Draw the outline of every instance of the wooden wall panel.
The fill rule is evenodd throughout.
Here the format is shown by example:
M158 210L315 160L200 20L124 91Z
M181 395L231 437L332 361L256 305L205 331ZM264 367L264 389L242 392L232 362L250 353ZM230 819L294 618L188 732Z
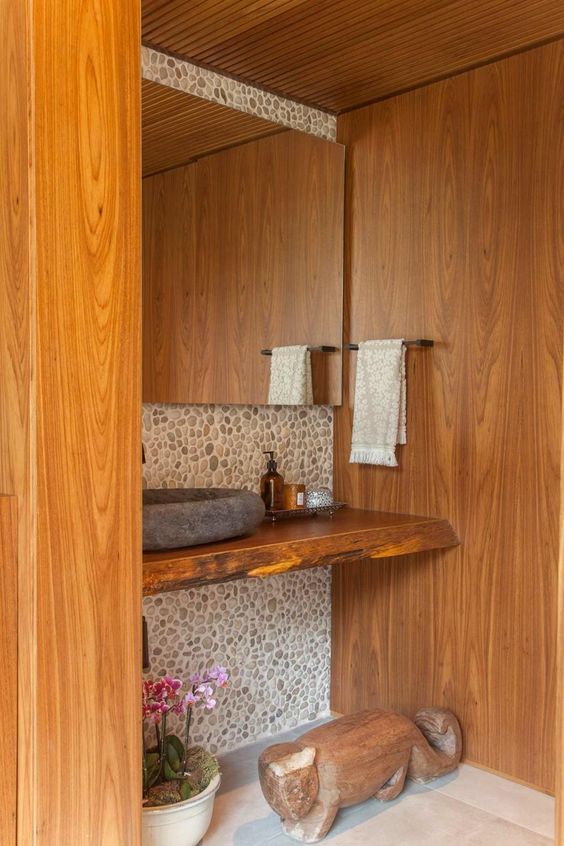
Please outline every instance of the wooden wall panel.
M377 704L412 712L420 705L447 705L459 715L464 730L466 759L549 790L554 787L554 726L557 560L559 521L563 285L562 218L563 133L561 92L564 81L563 45L561 41L348 115L339 120L339 139L348 146L345 340L406 336L435 338L435 349L408 352L408 445L399 451L399 470L349 465L354 352L346 355L344 406L336 415L335 494L361 507L435 515L449 519L462 541L459 549L378 564L363 562L334 572L332 706L340 712Z
M18 511L17 590L5 583L7 557L2 550L2 599L18 612L18 743L12 744L8 763L2 745L0 770L18 783L17 843L21 846L51 846L55 844L136 846L140 841L140 752L139 721L141 562L140 521L140 265L139 12L134 2L89 4L69 0L56 4L8 2L0 3L0 24L6 61L0 84L0 406L0 493L14 495ZM12 843L11 834L1 830L1 843ZM2 738L8 738L9 722L7 715Z
M564 7L561 0L404 0L400 3L390 0L276 0L255 0L251 3L217 0L186 4L185 0L143 0L143 37L147 43L286 96L338 112L382 98L561 35L564 30Z
M37 845L139 846L140 838L140 671L141 665L140 416L140 145L139 12L137 2L104 0L95 5L75 0L46 5L38 1L34 8L35 228L37 360L37 660Z
M13 750L3 745L0 755L0 769L18 780L18 831L20 844L32 844L35 816L35 757L34 734L35 719L34 556L33 519L34 495L32 464L32 427L33 407L31 320L33 285L30 257L30 193L28 121L31 74L29 63L29 4L14 0L4 0L0 5L0 24L5 60L4 71L0 76L0 441L0 493L17 495L18 551L17 591L7 598L18 611L18 762L14 770ZM0 827L0 842L13 845L14 830L9 816L9 832Z
M555 843L559 846L564 842L564 497L561 495L560 510L560 538L558 580L557 637L557 690L556 713L556 822ZM564 479L564 424L561 435L561 479ZM563 397L563 418L564 422L564 395Z
M17 728L18 724L17 667L17 503L16 497L0 496L0 654L2 658L2 681L4 689L7 693L4 698L2 719L3 725L0 736L0 842L5 846L16 846L17 788L17 765L15 766L15 756L18 746Z
M342 345L342 236L344 189L344 148L297 132L288 132L211 156L179 169L145 179L143 195L144 305L143 354L144 401L151 402L263 404L267 401L270 358L260 355L260 349L289 344ZM313 354L315 402L339 403L341 387L341 354Z

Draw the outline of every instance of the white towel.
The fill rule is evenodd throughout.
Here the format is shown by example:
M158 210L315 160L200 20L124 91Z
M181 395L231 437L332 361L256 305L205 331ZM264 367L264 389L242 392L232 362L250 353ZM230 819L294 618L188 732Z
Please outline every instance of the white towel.
M275 405L311 405L313 401L311 361L311 355L307 346L297 345L296 346L278 347L272 349L271 369L268 403Z
M398 466L395 454L395 445L406 443L406 400L405 347L401 339L367 341L359 343L356 377L352 442L350 463L363 463L388 466Z

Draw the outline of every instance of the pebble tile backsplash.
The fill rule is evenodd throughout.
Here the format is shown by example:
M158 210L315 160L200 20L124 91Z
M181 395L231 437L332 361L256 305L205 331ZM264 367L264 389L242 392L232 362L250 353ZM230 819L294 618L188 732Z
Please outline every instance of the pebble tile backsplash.
M319 568L260 580L243 580L144 598L144 612L148 625L152 676L166 671L183 678L216 662L227 666L233 677L230 686L222 692L216 711L210 715L199 714L193 730L193 742L206 744L212 751L225 752L266 735L274 734L329 713L329 695L331 605L329 568ZM257 490L265 465L264 449L274 449L285 481L317 486L332 486L332 409L321 406L305 407L195 406L149 404L143 406L143 439L147 462L144 466L144 487L233 487Z

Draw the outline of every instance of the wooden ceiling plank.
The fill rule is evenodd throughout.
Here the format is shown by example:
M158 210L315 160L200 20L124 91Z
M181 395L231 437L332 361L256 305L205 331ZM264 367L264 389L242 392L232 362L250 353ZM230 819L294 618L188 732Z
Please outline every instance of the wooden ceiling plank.
M446 51L458 45L463 48L465 44L465 35L444 45L436 45L418 56L406 49L403 54L409 56L409 60L399 57L392 52L389 57L384 51L379 51L379 69L374 68L372 54L374 49L372 45L344 56L334 56L332 67L314 65L307 74L303 68L291 76L277 77L275 81L270 77L266 77L266 84L291 90L296 79L303 94L323 108L339 111L343 108L342 98L358 103L363 101L358 97L362 88L370 92L373 98L389 95L389 84L396 91L421 84L434 78L458 72L490 60L490 50L486 48L470 57L464 55L446 56ZM523 45L519 40L507 39L507 53L536 45L537 41ZM428 55L426 78L421 77L421 66ZM407 37L403 44L408 48L413 44ZM401 52L402 41L394 45Z
M191 29L199 35L203 29L210 29L210 20L214 20L213 15L220 13L223 19L232 25L236 21L240 21L246 9L253 16L260 15L261 9L268 15L267 7L275 4L275 0L271 0L267 3L259 1L251 4L242 0L232 0L228 2L224 0L204 0L204 2L192 2L192 0L169 0L165 3L157 4L153 2L149 3L144 18L144 24L158 26L163 19L168 20L185 14L189 8Z
M249 13L248 4L242 3L247 14L239 20L236 26L229 26L227 20L223 26L215 27L208 22L206 30L212 38L213 42L217 42L218 38L229 28L229 38L249 31L249 26L254 31L257 26L266 22L271 23L274 18L277 22L281 14L285 14L297 7L305 5L309 5L307 0L288 0L284 3L274 1L271 5L276 7L271 15L260 15L260 21L257 21L257 14ZM254 5L261 6L261 0Z
M152 44L224 73L281 95L338 112L459 71L557 37L564 29L564 4L558 0L406 0L400 4L386 0L358 0L319 0L313 3L300 0L255 0L250 4L237 0L209 0L195 4L182 0L166 4L144 0L144 35Z
M160 157L157 153L153 158L144 157L143 172L143 177L149 176L171 170L179 168L203 158L208 158L216 154L248 143L249 139L246 137L239 138L235 137L228 143L219 144L213 147L209 146L204 150L200 151L196 150L192 157L187 157L184 149L170 149L163 150ZM282 127L275 127L269 132L259 136L253 140L258 140L264 138L280 133L290 131ZM166 163L163 161L166 155Z
M146 131L162 134L166 138L167 134L172 135L171 129L183 130L188 135L192 135L196 137L207 137L215 134L223 129L228 129L231 136L235 131L247 135L254 134L269 130L273 125L265 125L258 123L248 123L238 120L232 122L228 124L219 116L211 116L207 118L204 114L201 119L194 120L190 118L188 124L184 116L165 115L163 119L146 124Z
M152 26L159 29L163 21L184 23L189 20L190 29L197 31L198 23L207 20L216 19L218 14L222 14L225 6L224 0L216 0L212 2L208 0L203 3L195 3L190 0L176 0L176 2L167 2L159 4L156 9L154 3L146 4L150 7L147 12L143 14L143 29ZM198 19L197 14L198 6L206 8ZM236 1L235 6L239 5Z
M320 66L330 71L337 62L341 61L354 69L354 63L350 61L356 56L365 54L372 56L373 52L394 54L400 62L406 58L402 48L411 47L409 57L414 57L427 49L429 56L437 52L436 40L448 45L454 35L465 47L479 35L481 39L488 37L493 40L497 37L494 27L513 25L517 7L501 21L498 10L492 9L490 0L482 0L475 4L475 14L469 17L466 12L466 0L459 0L450 4L452 17L445 19L441 7L437 7L430 16L427 11L424 18L403 15L395 18L392 34L387 33L380 28L373 32L366 32L356 40L352 49L346 41L346 32L335 34L327 46L332 47L336 45L340 48L331 53L331 62L326 61L325 40L318 49L309 51L307 64L300 64L285 73L278 71L274 63L276 56L274 52L266 53L268 59L261 64L258 60L251 66L241 65L243 72L261 75L276 72L279 82L298 81L305 85L308 80L306 73L309 67L314 72ZM421 28L432 28L434 36L433 43L421 41ZM524 12L530 4L524 0L517 0L516 6L521 6ZM544 15L539 23L546 27L547 20ZM292 60L303 55L292 51ZM381 36L382 43L375 41L375 36Z
M173 168L223 149L283 131L282 127L261 117L245 113L145 79L142 82L142 123L143 171L144 175Z
M246 33L249 29L257 27L257 19L268 22L280 14L280 4L276 3L278 9L271 15L258 15L249 10L249 4L242 0L240 2L227 4L230 15L226 15L225 3L221 1L215 4L218 8L215 17L212 12L209 8L207 15L198 22L193 19L192 14L193 9L189 0L185 0L180 5L189 11L189 43L198 44L199 48L208 41L212 44L218 42L222 32L228 29L230 38L239 34ZM186 11L180 10L175 14L170 10L167 15L166 22L155 23L152 27L143 27L144 37L148 39L155 37L166 39L167 35L175 31L179 23L186 23ZM289 0L283 5L289 7L302 4L303 0ZM262 0L258 0L253 6L258 9L266 4Z
M338 36L342 27L351 32L351 37L358 31L363 32L363 22L355 20L343 23L343 11L337 8L332 14L326 13L321 17L316 9L310 9L306 15L300 18L298 32L295 28L298 22L292 18L289 22L279 21L275 32L258 27L248 33L244 38L231 39L211 47L206 51L197 50L197 60L212 67L219 59L223 67L228 68L233 62L237 62L237 75L244 76L244 63L247 54L254 67L265 60L275 68L280 60L295 63L301 52L306 54L315 48L310 34L315 31L315 45L321 44L322 53L326 60L330 48L325 46L325 39L332 34ZM194 48L192 39L178 42L180 51L187 53ZM373 12L373 2L358 3L358 9L367 8ZM370 20L369 13L366 20Z
M464 57L463 52L467 37L463 34L454 39L450 38L450 29L444 29L444 42L439 46L435 45L419 52L418 56L411 54L407 61L405 57L413 43L411 32L404 33L403 39L395 42L389 54L384 51L380 53L382 69L387 78L396 75L406 77L411 73L417 74L422 61L436 57L440 53L444 70L448 71L461 66ZM357 48L354 52L334 57L334 65L330 68L317 64L307 68L302 68L294 74L281 77L283 84L292 85L298 79L305 86L310 84L323 87L325 97L342 89L344 83L348 78L358 84L358 78L367 68L371 67L373 44L368 44ZM485 48L481 51L474 54L474 59L477 63L489 58L489 50ZM508 38L508 50L511 51L517 44ZM332 89L326 86L335 80L338 84ZM484 24L488 26L488 18L484 16ZM404 57L397 55L403 52ZM446 55L447 49L451 55Z
M336 8L331 12L326 12L320 18L320 11L325 7L325 3L316 3L300 21L300 32L295 31L296 20L292 20L286 24L280 22L276 32L263 33L258 28L249 33L245 39L233 39L216 47L212 53L197 53L203 62L212 63L217 59L217 54L221 54L221 61L228 64L235 60L241 63L247 51L252 50L253 70L260 71L263 59L274 66L278 60L282 58L293 63L302 55L317 56L325 61L332 60L331 47L335 44L348 49L347 38L366 40L378 33L385 35L389 30L405 20L413 20L416 13L403 7L399 9L397 3L385 3L392 15L384 24L379 19L374 22L374 0L365 0L355 5L355 18L346 18L342 8ZM431 0L442 9L454 0ZM312 41L312 31L316 33Z

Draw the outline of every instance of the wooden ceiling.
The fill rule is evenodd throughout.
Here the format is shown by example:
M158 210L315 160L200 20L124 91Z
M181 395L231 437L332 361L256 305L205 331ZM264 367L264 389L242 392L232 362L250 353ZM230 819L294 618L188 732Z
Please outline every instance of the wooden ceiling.
M148 44L286 96L338 113L558 36L564 29L564 2L560 0L143 0L143 40Z
M283 127L262 118L256 117L144 79L142 85L142 144L143 176L182 165L208 154L262 137L284 131Z

